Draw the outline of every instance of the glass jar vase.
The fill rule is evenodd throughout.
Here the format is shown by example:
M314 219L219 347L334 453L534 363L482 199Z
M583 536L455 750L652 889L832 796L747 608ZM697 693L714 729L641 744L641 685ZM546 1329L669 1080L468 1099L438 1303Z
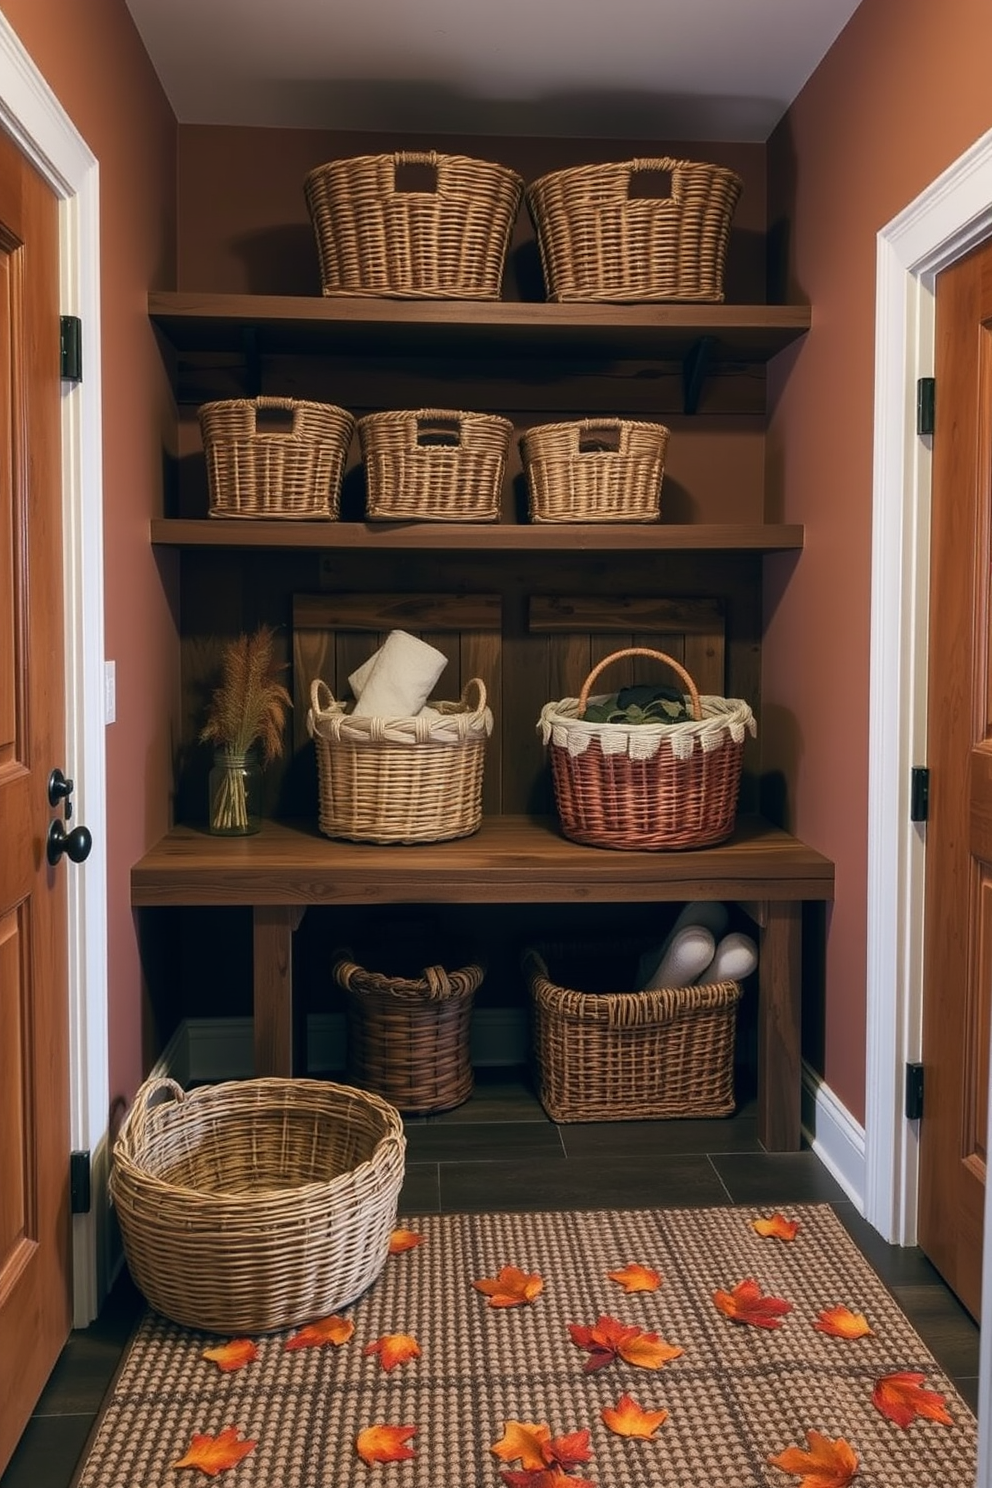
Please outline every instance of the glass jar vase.
M211 834L227 836L249 835L260 831L262 817L262 771L255 751L250 750L242 754L219 748L215 752L208 783L208 826Z

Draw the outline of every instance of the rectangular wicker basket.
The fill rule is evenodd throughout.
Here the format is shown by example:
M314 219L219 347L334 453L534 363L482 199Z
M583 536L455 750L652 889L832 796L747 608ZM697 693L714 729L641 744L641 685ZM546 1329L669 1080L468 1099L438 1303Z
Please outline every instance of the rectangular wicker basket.
M206 460L211 517L335 519L339 516L341 479L356 420L349 412L334 405L274 397L216 401L202 405L198 412ZM280 416L284 428L267 430L263 421L273 415Z
M665 157L569 168L545 174L527 187L527 202L537 233L548 299L555 301L665 301L720 302L724 299L723 276L731 219L742 189L741 178L726 167ZM662 196L632 196L632 180L643 172L660 173L670 179L669 194Z
M304 190L317 244L324 296L390 296L402 298L498 299L511 232L523 194L523 181L514 171L496 163L430 151L369 155L331 161L312 170L305 179ZM428 169L432 189L403 190L397 181L397 172L410 166Z
M495 415L451 410L422 409L407 411L388 411L366 415L357 422L366 476L366 513L373 522L411 520L489 522L498 520L509 441L513 427L508 420Z
M735 981L643 992L621 990L626 978L633 984L636 954L613 942L606 945L567 943L531 947L524 953L523 968L530 992L533 1027L533 1048L540 1099L550 1119L561 1122L606 1121L725 1116L734 1112L734 1053L740 985Z
M307 726L315 744L318 773L320 830L329 837L380 843L434 842L470 835L481 826L485 746L493 725L492 713L486 704L486 689L479 678L468 681L458 702L432 700L430 706L438 716L389 719L351 716L321 679L312 681Z
M528 484L529 517L534 522L651 522L659 520L662 482L670 430L661 424L612 418L586 419L535 426L526 431L519 442Z

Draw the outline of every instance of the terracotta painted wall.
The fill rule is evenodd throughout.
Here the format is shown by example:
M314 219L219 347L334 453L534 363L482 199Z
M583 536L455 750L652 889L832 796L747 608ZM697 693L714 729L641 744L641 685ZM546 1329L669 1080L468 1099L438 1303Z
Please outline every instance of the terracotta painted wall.
M769 220L786 266L783 298L811 301L814 325L803 345L778 359L771 384L778 397L769 439L769 515L806 524L807 548L794 568L776 560L768 567L766 640L763 654L764 762L790 780L787 826L836 862L837 897L828 923L825 1004L814 1012L809 1053L846 1109L863 1121L865 1100L867 790L875 273L877 232L992 125L989 59L992 55L992 9L985 0L949 0L936 11L924 0L864 0L779 127L769 144Z
M130 866L169 826L172 738L178 705L178 662L171 565L155 558L148 542L148 521L161 510L164 462L175 441L175 421L170 392L146 314L148 287L175 285L176 122L122 0L3 0L3 13L100 164L101 242L106 655L117 662L117 718L107 731L109 956L109 1047L111 1103L130 1100L142 1076L151 1034L142 1007L142 977L130 900Z

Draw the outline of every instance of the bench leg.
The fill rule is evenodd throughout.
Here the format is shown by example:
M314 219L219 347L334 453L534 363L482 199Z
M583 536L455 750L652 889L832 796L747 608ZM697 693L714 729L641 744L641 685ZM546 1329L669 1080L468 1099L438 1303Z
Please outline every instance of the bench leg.
M758 1136L768 1151L797 1151L801 1143L801 964L802 903L797 902L768 901L761 905L759 961L758 1056Z
M294 1074L294 1027L292 973L292 937L303 917L305 906L290 905L253 907L253 972L254 1072L256 1077L278 1076L289 1077Z

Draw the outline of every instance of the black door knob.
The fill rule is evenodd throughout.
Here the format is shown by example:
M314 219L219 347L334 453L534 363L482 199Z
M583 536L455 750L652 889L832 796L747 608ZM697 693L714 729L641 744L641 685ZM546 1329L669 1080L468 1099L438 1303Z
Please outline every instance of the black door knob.
M88 828L80 824L67 834L62 823L58 819L51 821L47 837L46 851L49 864L55 866L64 854L75 863L82 863L88 857L92 847L92 835Z

